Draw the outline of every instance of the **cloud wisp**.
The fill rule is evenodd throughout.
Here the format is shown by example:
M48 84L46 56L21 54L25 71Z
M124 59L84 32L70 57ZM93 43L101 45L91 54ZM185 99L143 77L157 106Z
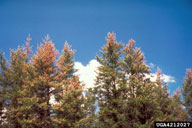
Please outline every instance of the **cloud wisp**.
M161 76L161 80L162 80L166 83L175 83L176 81L174 77L169 75L163 74ZM151 78L149 79L154 82L155 80L156 82L157 77L156 73L151 73L150 75L146 75L147 78Z

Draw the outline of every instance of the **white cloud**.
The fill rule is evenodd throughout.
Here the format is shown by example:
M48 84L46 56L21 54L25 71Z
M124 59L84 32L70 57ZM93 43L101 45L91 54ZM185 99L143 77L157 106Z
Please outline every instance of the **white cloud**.
M172 76L163 74L162 77L162 78L164 81L164 82L168 83L172 83L176 82L174 77Z
M85 84L85 88L89 88L94 87L95 80L97 73L94 71L96 71L98 66L99 66L99 62L98 64L97 60L94 59L90 61L89 62L85 67L81 62L75 62L74 67L74 68L78 69L77 73L75 74L79 76L80 80L81 81Z
M161 79L166 83L175 83L176 82L174 77L169 75L163 74L162 73ZM150 80L154 82L157 78L157 77L156 73L151 73L150 75L146 75L146 77L152 79Z

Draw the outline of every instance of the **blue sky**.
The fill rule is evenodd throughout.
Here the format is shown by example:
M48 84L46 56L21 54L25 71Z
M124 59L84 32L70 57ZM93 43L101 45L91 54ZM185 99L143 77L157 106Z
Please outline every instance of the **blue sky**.
M4 51L6 56L9 57L9 48L17 48L17 46L23 44L28 34L31 33L33 49L38 45L47 34L49 34L58 50L62 49L65 41L67 40L72 47L72 48L76 50L75 60L85 65L95 58L101 47L105 45L105 38L108 32L114 31L117 36L117 40L126 43L132 38L136 41L136 46L141 47L141 48L145 55L147 64L152 63L162 69L163 73L174 77L176 82L172 83L169 83L169 89L173 92L177 87L181 86L185 73L186 68L192 68L192 61L191 57L192 53L192 2L189 0L112 0L80 0L82 1L74 0L16 0L18 1L10 0L0 0L0 49Z

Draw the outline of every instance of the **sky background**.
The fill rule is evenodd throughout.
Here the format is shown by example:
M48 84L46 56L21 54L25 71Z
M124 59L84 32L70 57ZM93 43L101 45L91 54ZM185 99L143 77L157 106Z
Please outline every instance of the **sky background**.
M141 48L145 56L147 64L153 63L152 72L155 72L156 68L160 67L163 73L167 75L170 79L168 83L171 93L181 86L185 75L186 68L192 68L192 6L192 2L189 0L111 0L67 0L16 0L0 0L0 50L4 51L6 57L9 58L9 48L16 49L18 45L24 44L29 32L33 40L31 43L34 53L37 46L47 34L49 34L54 43L56 48L61 51L66 40L72 45L72 48L76 50L75 61L76 59L76 67L82 68L81 72L87 72L84 76L89 80L89 76L94 77L94 73L92 70L99 64L94 60L99 51L106 43L105 39L108 32L115 32L117 37L117 41L121 41L126 44L132 37L136 42L136 46ZM91 72L91 76L87 70Z

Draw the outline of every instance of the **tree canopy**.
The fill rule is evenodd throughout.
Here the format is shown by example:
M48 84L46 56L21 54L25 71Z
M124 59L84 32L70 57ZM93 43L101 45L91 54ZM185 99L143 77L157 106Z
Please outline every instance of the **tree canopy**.
M171 96L168 91L168 84L163 81L161 70L158 68L156 74L157 78L154 82L148 77L151 73L149 66L145 62L145 58L140 48L135 47L135 42L132 38L126 45L117 41L115 33L108 33L105 46L101 49L100 54L95 57L100 64L97 70L97 75L94 87L89 89L84 89L84 83L79 80L79 76L74 73L78 71L74 67L74 58L75 52L66 41L64 47L60 56L48 34L38 48L35 54L32 52L30 44L31 40L30 36L27 37L26 44L10 52L10 60L7 60L2 52L0 52L0 127L11 128L96 128L125 128L129 127L134 128L152 128L155 121L184 121L191 120L192 116L192 100L191 96L192 92L192 76L190 68L187 71L187 75L185 78L182 89L179 89ZM181 90L184 98L184 103L181 99Z

